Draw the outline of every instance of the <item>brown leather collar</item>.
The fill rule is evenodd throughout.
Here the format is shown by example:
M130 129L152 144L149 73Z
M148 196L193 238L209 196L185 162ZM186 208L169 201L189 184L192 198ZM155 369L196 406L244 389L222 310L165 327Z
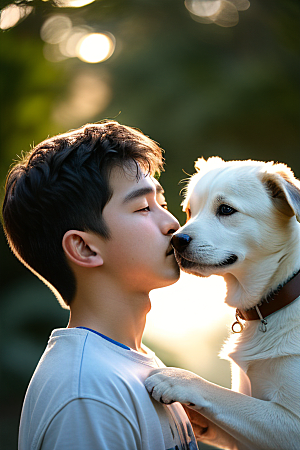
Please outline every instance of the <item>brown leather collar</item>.
M248 310L243 310L237 309L236 313L238 317L244 320L261 320L266 317L283 308L291 303L295 300L300 296L300 270L297 274L292 277L289 281L276 291L272 293L264 299L262 301L258 306L258 307L262 317L261 317L259 315L256 307Z

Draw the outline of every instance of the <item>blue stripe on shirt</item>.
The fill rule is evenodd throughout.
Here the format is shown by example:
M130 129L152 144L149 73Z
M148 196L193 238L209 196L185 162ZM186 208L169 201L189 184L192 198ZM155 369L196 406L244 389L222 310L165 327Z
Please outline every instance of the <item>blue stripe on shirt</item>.
M130 347L127 346L112 339L92 329L86 327L80 326L75 328L85 329L94 333L105 339L114 344L128 350L131 350Z

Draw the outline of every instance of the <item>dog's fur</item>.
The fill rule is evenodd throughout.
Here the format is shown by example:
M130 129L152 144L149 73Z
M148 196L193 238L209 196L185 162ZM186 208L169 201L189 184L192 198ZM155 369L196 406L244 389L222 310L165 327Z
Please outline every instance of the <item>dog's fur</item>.
M217 157L207 160L199 159L195 165L197 171L189 182L183 207L188 216L188 221L176 234L185 234L193 238L182 252L174 251L180 267L185 271L199 276L222 275L227 283L226 303L234 308L249 309L260 303L262 299L295 274L300 268L300 183L286 165L251 161L225 161ZM300 450L300 301L300 297L291 304L268 317L268 330L264 333L260 331L260 320L247 322L241 334L232 336L223 351L232 361L233 371L232 390L217 386L190 372L173 368L157 369L146 381L146 387L155 399L167 403L178 401L193 408L193 416L199 415L198 439L221 448L244 450ZM206 418L201 427L201 414Z

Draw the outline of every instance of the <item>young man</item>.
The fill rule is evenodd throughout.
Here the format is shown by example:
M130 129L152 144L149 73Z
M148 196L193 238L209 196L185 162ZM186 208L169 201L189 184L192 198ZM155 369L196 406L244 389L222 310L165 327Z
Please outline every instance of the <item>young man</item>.
M26 394L21 417L19 437L19 450L134 450L197 449L196 443L190 423L180 404L166 406L150 399L143 382L153 369L163 365L157 357L141 343L146 316L150 309L149 290L172 284L179 278L179 270L170 245L171 234L179 228L178 222L167 210L162 188L153 176L162 169L162 153L157 144L136 130L111 121L98 124L91 124L74 131L44 141L11 170L7 180L3 210L4 226L9 243L16 256L51 288L63 306L70 308L70 320L67 328L53 331L45 351L35 371Z

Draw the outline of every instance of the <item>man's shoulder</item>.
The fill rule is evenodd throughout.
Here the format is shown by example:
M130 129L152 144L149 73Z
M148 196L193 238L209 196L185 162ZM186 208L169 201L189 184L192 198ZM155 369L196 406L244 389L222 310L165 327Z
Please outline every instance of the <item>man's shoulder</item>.
M53 409L53 413L66 405L70 402L82 398L89 398L102 401L112 389L111 385L121 384L119 371L120 359L117 352L117 361L113 351L104 345L101 338L81 329L59 329L52 332L47 346L33 375L26 394L25 403L26 407L43 410L46 404Z
M51 374L52 379L57 377L62 381L65 379L69 380L70 375L74 381L77 377L76 383L74 382L74 386L79 384L77 382L79 377L85 376L89 377L95 372L103 372L103 375L114 369L114 359L123 359L114 348L114 345L107 345L103 339L84 329L70 328L53 330L44 353L37 367L36 374L47 377ZM101 369L105 366L105 371Z
M53 331L50 337L46 348L37 366L30 383L28 391L32 396L37 392L51 392L54 390L57 392L61 390L63 397L76 397L78 389L78 381L80 373L85 344L85 337L83 333L78 333L76 329L58 329Z

